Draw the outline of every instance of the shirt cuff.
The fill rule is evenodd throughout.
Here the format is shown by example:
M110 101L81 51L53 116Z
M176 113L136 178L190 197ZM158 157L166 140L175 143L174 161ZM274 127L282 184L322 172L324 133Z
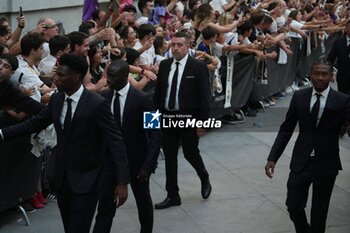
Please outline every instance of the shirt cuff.
M4 137L2 133L2 130L0 128L0 137L3 142L4 138Z

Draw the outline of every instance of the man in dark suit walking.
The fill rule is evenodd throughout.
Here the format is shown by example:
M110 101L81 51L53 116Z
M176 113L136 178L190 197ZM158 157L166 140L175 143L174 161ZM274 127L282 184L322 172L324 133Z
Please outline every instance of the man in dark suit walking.
M312 66L311 79L314 87L301 90L296 92L293 96L284 122L281 126L276 139L271 149L265 169L266 175L271 179L274 172L275 164L282 154L292 135L297 123L299 124L299 134L293 150L290 166L290 172L287 184L287 198L286 203L290 217L294 224L297 233L325 233L326 220L332 191L338 171L342 169L339 154L339 133L345 120L350 120L350 97L340 92L335 91L329 87L329 83L332 78L332 66L321 59ZM309 188L312 183L313 187L311 212L311 220L310 225L307 221L305 210L308 196Z
M36 116L22 123L2 130L3 139L8 140L23 135L41 131L53 122L57 135L57 151L54 176L58 190L57 201L66 233L88 233L98 200L98 192L101 186L102 169L104 164L104 157L106 146L110 152L109 160L112 164L118 185L115 190L115 198L117 207L123 204L127 198L127 184L129 180L128 167L125 148L121 135L112 115L107 101L99 95L84 89L82 82L83 78L87 71L88 65L84 57L75 55L62 55L54 80L59 92L53 94L47 107Z
M154 96L154 102L157 108L161 110L163 114L175 115L178 114L189 115L198 120L206 120L209 116L209 100L210 96L209 75L207 67L205 63L198 61L187 54L190 46L190 41L186 34L179 32L174 35L171 41L171 47L173 58L163 60L160 64L155 93ZM203 129L189 128L173 128L163 128L162 131L163 140L162 147L165 155L166 185L167 196L165 200L155 205L155 209L162 209L182 204L179 194L179 190L177 178L177 157L180 140L181 142L185 158L195 169L201 181L201 193L203 198L207 199L211 192L211 185L209 181L209 176L199 152L198 145L199 139L198 135L203 134Z
M149 185L149 180L151 173L154 173L160 149L161 141L161 134L160 130L154 129L143 129L143 118L144 112L154 111L154 107L152 101L149 96L142 92L133 88L128 82L129 70L129 66L124 60L115 60L109 65L107 73L107 82L110 88L101 94L111 103L111 109L114 115L116 122L121 129L124 142L126 146L127 155L129 164L130 180L131 187L136 201L138 211L139 221L141 225L140 233L151 233L153 228L153 207ZM113 188L116 182L115 178L110 172L110 170L107 166L105 172L105 179L99 200L98 211L94 228L94 233L110 233L113 218L116 210L113 200Z
M337 59L337 61L338 67L337 78L338 90L344 93L349 94L350 94L350 65L349 67L350 61L350 20L349 20L346 25L345 30L345 37L341 38L334 42L333 46L330 53L329 54L327 60L333 64L334 64Z
M350 20L348 21L345 28L345 37L341 38L334 42L332 49L328 56L327 60L334 64L337 59L337 67L338 71L337 74L337 78L338 90L346 94L350 95L350 65L349 67L350 61ZM349 137L350 135L350 131L349 122L346 122L340 133L340 136L343 136L347 130Z

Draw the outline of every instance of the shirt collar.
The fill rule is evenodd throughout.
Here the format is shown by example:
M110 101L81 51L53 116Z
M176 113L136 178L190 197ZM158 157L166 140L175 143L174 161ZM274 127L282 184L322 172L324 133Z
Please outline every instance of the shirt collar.
M118 91L119 95L122 96L126 96L129 90L130 86L130 85L128 82L123 88ZM117 91L114 91L114 95L116 92Z
M180 64L180 65L185 66L186 63L189 55L188 54L187 52L186 54L182 59L178 61L174 58L173 60L173 64L175 64L177 62L181 63Z
M349 46L350 44L350 37L348 36L346 36L347 46Z
M78 102L82 94L84 89L82 84L80 87L75 93L70 96L69 97L66 93L65 95L65 99L69 98L73 100L74 102Z
M330 89L330 88L329 84L328 86L323 92L319 93L319 94L323 95L321 96L327 99ZM315 89L313 87L312 96L313 96L317 93Z

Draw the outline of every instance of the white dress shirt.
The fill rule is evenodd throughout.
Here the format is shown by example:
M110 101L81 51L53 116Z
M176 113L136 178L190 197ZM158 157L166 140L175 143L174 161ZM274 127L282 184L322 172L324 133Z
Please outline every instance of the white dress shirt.
M144 52L140 54L140 59L139 64L142 65L153 65L154 58L156 54L155 53L154 47L153 45L148 49L144 51ZM137 50L143 47L143 45L139 42L141 41L137 41L133 47L133 49Z
M123 122L123 114L126 100L128 92L130 88L130 84L128 82L127 85L118 91L119 95L120 110L120 114L121 126ZM112 99L111 104L111 110L114 115L114 101L116 97L116 91L114 90Z
M70 96L69 97L66 93L65 96L65 101L64 101L60 117L60 121L63 129L64 125L64 121L66 116L67 110L68 105L66 99L67 101L67 97L68 98L72 99L71 106L72 104L72 114L71 119L73 119L75 111L84 89L83 86L82 84L79 89L73 94Z
M320 99L320 107L317 120L317 124L318 124L321 118L326 104L326 100L327 100L330 89L330 86L329 86L322 92L318 94L321 94ZM311 113L312 108L315 103L317 100L316 93L317 93L315 89L313 89L312 95L310 103L310 113Z
M347 46L350 46L350 37L348 36L346 36L347 42Z
M179 62L178 69L177 88L175 100L175 108L171 110L173 111L175 110L179 110L179 103L178 99L179 89L181 81L185 66L187 62L188 58L188 52L182 59L178 61L174 59L173 60L173 64L172 62L170 73L169 71L168 83L168 87L165 102L166 104L165 109L169 110L169 102L171 89L173 77L176 69L176 62Z
M50 54L47 55L47 56L40 61L38 68L39 71L45 73L43 74L47 74L50 73L55 65L57 60L56 57L55 57Z

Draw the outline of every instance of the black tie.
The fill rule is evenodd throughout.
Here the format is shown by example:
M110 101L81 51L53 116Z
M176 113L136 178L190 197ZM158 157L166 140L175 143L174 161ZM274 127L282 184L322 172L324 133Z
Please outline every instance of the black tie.
M64 132L67 133L69 132L70 122L71 124L72 110L72 99L68 98L66 99L67 105L67 109L65 118L64 123Z
M178 76L178 72L179 62L176 62L176 69L173 76L172 82L171 89L170 93L168 106L170 110L174 109L175 108L176 96L177 88Z
M120 95L118 92L116 92L114 102L114 114L115 120L118 126L122 126L121 125L120 103L119 99Z
M320 104L320 98L322 95L318 93L315 93L315 94L317 98L316 102L315 103L312 108L311 113L310 112L312 122L315 127L317 126L318 114L319 114Z

